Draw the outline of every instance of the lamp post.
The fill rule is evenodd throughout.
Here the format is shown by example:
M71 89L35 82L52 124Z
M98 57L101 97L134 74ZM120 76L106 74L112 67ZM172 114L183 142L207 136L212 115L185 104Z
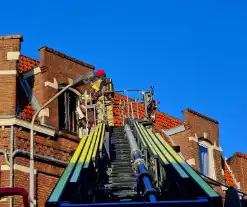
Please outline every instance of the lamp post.
M80 76L73 80L66 86L54 96L51 98L43 105L37 110L32 118L30 129L30 186L29 190L31 201L30 207L33 207L34 205L34 123L36 118L42 109L43 109L48 105L69 88L81 82L85 83L86 84L90 82L93 78L97 76L97 73L93 72L95 71L91 71L81 76Z

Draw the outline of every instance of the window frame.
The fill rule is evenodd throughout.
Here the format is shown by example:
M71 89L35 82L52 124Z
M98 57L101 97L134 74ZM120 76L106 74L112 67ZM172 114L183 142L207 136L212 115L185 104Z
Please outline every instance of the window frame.
M80 134L80 127L77 125L79 121L78 116L76 110L77 106L80 105L80 97L75 92L71 90L67 90L62 94L61 95L58 100L58 116L61 116L62 113L64 113L64 115L62 115L62 121L64 118L64 122L61 126L61 123L59 123L59 129L67 131L71 133ZM68 105L67 101L68 102L73 99L74 98L75 98L74 103L75 101L75 107L73 110L73 112L71 110L71 105ZM75 118L74 122L74 126L73 128L72 119L72 113L75 113L74 114ZM57 89L62 90L62 86ZM64 103L60 103L59 101L62 101L62 99ZM62 108L60 105L60 104L64 106ZM60 111L61 108L64 111ZM69 119L69 120L67 123L66 120ZM61 120L60 117L59 120ZM73 94L73 98L72 96ZM67 106L66 104L67 102Z
M199 152L199 156L200 170L202 173L201 164L201 159L200 146L206 148L208 152L208 167L207 165L208 171L208 175L204 175L207 176L213 179L216 179L216 174L214 155L214 146L208 141L204 139L200 139L198 140L199 150L198 148Z
M200 168L200 172L207 176L209 176L209 148L202 144L199 144L199 152ZM202 160L202 156L206 156L201 154L204 152L205 153L207 157L205 161L205 157L204 160ZM201 148L205 149L202 152ZM206 174L205 172L206 170ZM206 165L208 166L205 166Z

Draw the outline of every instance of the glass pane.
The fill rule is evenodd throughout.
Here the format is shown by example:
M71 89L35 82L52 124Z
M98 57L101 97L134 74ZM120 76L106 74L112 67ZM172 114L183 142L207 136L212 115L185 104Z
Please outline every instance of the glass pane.
M200 165L201 173L203 173L203 174L208 176L209 174L209 166L208 153L208 149L202 146L199 146L200 160Z

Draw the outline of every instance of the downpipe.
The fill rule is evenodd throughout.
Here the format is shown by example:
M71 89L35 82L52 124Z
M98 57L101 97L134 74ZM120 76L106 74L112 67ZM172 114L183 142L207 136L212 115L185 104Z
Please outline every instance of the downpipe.
M149 173L145 166L145 161L141 158L141 154L139 149L135 140L135 138L129 125L127 124L125 124L124 129L125 127L126 136L128 140L130 146L131 152L131 157L134 161L134 166L140 174L140 178L142 178L145 188L145 190L144 195L149 197L149 198L151 202L156 202L156 192L154 188L153 189L152 184L149 177Z
M12 125L10 129L10 156L9 154L10 158L10 188L14 187L13 186L13 181L14 165L13 151L14 147L14 126ZM10 203L9 206L12 207L13 207L13 198L11 195L10 199Z

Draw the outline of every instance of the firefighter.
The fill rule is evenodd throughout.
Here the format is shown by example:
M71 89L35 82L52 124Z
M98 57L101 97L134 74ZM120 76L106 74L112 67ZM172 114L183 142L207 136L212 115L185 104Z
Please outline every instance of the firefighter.
M153 98L154 92L154 87L152 86L151 85L150 98L151 99L150 102L147 107L148 118L152 120L153 121L155 121L155 113L158 107L159 102L160 103L159 101L155 101Z
M93 71L91 71L85 74L83 78L85 78L82 80L84 84L86 84L90 83L91 85L91 92L94 93L95 93L99 92L102 88L104 83L104 79L106 76L104 70L99 70L95 72ZM86 125L87 120L84 114L85 114L85 110L88 110L82 105L78 107L76 109L79 116L80 122L78 123L79 127L85 127ZM97 94L93 94L95 95Z
M95 73L97 73L98 77L91 85L91 89L90 94L91 92L94 101L97 101L98 97L102 96L102 91L106 85L106 75L104 71L105 70L99 70Z
M158 101L153 101L153 104L152 111L150 116L150 120L151 118L152 122L155 122L156 116L156 111L158 107L158 103L159 104L161 103Z

